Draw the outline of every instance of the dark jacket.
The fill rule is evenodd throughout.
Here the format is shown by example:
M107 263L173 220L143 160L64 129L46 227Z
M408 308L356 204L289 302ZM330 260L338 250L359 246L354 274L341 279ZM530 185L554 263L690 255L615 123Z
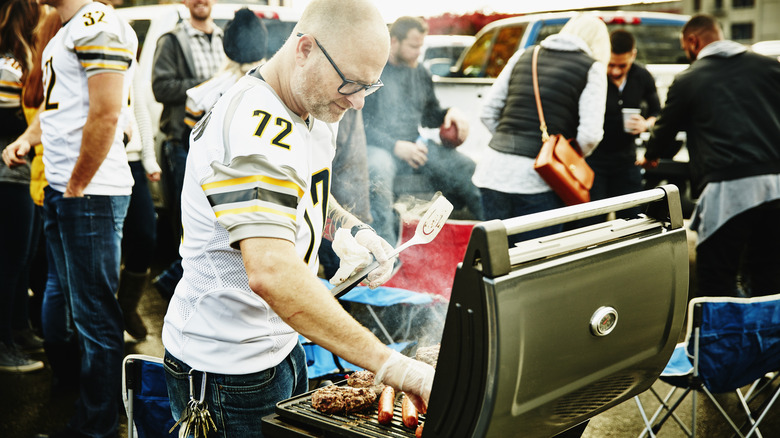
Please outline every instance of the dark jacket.
M584 53L552 50L542 48L539 53L537 71L543 112L549 135L561 134L568 138L575 138L579 121L579 102L580 96L587 83L588 72L594 60ZM523 53L513 69L509 84L505 106L501 113L496 131L488 145L492 148L501 152L530 157L536 157L542 145L539 119L532 79L532 62L533 48L529 48Z
M657 117L660 111L660 104L654 79L648 70L637 63L634 63L628 73L622 92L610 79L607 84L607 96L604 127L604 138L588 159L588 163L593 164L633 166L636 160L636 136L624 131L622 108L638 108L642 110L643 117Z
M193 57L186 31L180 24L172 31L164 34L158 39L154 57L152 72L152 91L157 101L163 104L160 122L160 129L165 136L166 140L181 140L189 128L185 125L184 120L187 90L201 83L201 79L195 77L195 69Z
M674 140L678 131L687 131L687 146L690 158L691 178L699 191L709 182L724 181L759 175L780 173L780 64L777 60L750 52L743 52L732 56L710 55L695 61L690 68L677 75L668 92L667 99L653 130L645 156L649 160L674 157L680 147Z
M431 75L421 63L415 68L387 63L381 77L384 87L365 100L363 115L367 144L371 146L381 147L392 152L396 141L401 140L415 142L419 136L419 127L433 128L438 127L443 123L446 112L441 106L434 92Z

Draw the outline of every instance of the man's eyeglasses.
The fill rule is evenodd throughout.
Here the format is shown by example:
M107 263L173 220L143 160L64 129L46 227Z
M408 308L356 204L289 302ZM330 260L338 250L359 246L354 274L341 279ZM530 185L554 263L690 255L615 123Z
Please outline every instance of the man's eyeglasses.
M351 95L365 89L366 96L375 92L384 85L381 80L379 80L372 84L364 84L351 80L347 79L337 66L323 46L312 36L315 42L342 80L342 84L338 87L338 92L343 95ZM303 32L296 35L300 37L304 36Z

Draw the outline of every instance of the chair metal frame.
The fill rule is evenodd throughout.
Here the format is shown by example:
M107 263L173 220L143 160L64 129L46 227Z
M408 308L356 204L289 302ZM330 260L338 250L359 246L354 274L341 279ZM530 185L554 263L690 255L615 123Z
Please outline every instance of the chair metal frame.
M662 373L659 379L671 385L670 391L663 397L651 386L650 392L661 404L649 419L638 395L634 397L645 427L639 437L643 438L647 435L654 438L664 424L671 418L689 438L696 438L697 391L702 391L713 404L739 438L748 438L752 436L763 437L758 427L780 395L780 385L774 385L780 374L774 369L767 369L765 374L752 382L744 394L740 387L733 390L738 397L739 405L746 417L742 427L737 426L702 378L700 371L700 346L702 319L702 307L705 303L722 302L730 302L747 304L773 301L780 310L780 294L752 298L704 297L692 299L688 307L688 325L685 342L678 344L675 350L684 352L693 363L689 374L671 377ZM691 421L689 429L675 411L685 399L691 393ZM759 395L766 393L767 389L770 391L765 400L754 412L748 405ZM694 343L692 356L687 351L690 342ZM675 394L679 389L683 390L682 394L672 401ZM749 424L750 428L745 434L741 430Z
M163 359L158 357L140 354L127 354L123 360L122 373L122 395L127 417L127 438L136 438L135 418L136 419L134 404L137 389L141 387L142 381L141 372L134 369L127 369L133 367L132 362L148 362L162 365ZM168 436L177 436L176 432ZM160 371L164 372L161 365Z

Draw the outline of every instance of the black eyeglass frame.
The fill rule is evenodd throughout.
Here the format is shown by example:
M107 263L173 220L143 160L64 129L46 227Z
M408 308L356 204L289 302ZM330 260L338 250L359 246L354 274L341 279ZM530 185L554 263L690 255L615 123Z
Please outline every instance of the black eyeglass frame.
M375 83L366 85L353 80L347 79L337 66L336 64L325 49L314 36L310 35L339 76L343 83L339 86L338 91L340 94L348 96L357 93L363 89L366 93L367 96L375 92L384 85L380 79ZM358 86L356 90L348 92L342 91L343 88L348 86ZM297 37L302 37L307 34L301 33L297 33Z

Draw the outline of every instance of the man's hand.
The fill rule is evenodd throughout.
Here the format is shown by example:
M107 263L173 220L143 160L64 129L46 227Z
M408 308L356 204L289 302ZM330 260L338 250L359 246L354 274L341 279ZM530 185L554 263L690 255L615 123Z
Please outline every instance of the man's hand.
M395 156L409 164L412 168L417 169L423 166L427 163L427 156L428 150L426 145L422 142L416 143L400 140L395 143L394 152Z
M368 275L366 279L371 290L377 287L388 281L392 274L396 257L388 258L388 255L393 251L393 247L384 239L379 236L372 228L366 228L359 231L355 235L355 240L362 246L369 250L379 264L379 266L370 273Z
M427 412L427 405L430 397L435 371L433 367L425 363L406 357L394 350L375 375L375 382L380 383L380 382L405 392L409 395L415 395L409 398L421 413Z
M464 114L460 112L457 108L451 107L447 112L444 119L443 128L449 128L451 124L455 124L458 130L458 138L460 143L464 142L468 136L469 132L469 125L468 120Z
M655 118L650 118L646 119L638 114L632 114L630 118L625 122L625 128L628 129L630 134L635 135L648 131L654 122Z
M25 159L31 148L31 144L26 140L20 137L4 149L2 153L3 162L9 167L13 167L27 163Z
M656 168L658 165L659 160L658 159L652 160L647 160L646 158L642 157L635 162L635 165L638 166L642 167L645 169L649 169Z

